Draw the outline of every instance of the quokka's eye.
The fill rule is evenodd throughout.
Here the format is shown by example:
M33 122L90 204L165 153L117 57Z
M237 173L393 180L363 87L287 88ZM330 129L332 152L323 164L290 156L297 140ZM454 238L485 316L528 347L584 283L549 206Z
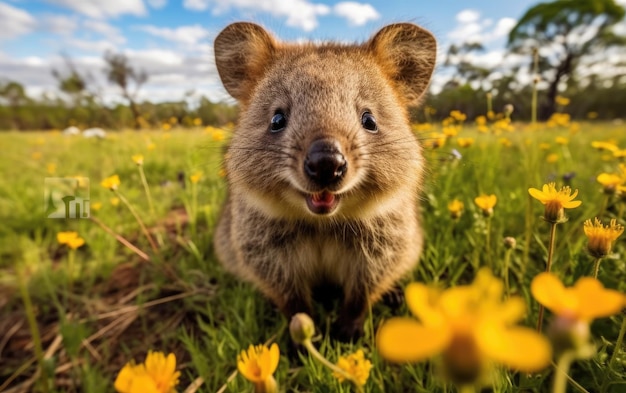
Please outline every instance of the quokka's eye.
M378 131L376 120L374 116L371 112L367 111L362 114L361 122L362 126L365 130L366 130L371 133L377 133Z
M274 115L271 120L270 129L271 132L274 133L282 131L286 126L287 122L287 118L286 117L282 111L277 111Z

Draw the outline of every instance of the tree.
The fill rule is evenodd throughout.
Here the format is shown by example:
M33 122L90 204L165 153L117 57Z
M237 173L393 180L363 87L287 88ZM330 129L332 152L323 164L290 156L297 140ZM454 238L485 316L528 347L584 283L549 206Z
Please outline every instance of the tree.
M511 31L508 38L508 47L511 52L531 54L535 48L541 54L538 66L542 79L547 81L549 85L545 101L542 106L541 115L545 119L555 112L555 101L560 83L568 78L579 64L581 58L594 54L609 47L626 44L626 38L618 35L611 28L625 16L625 10L613 0L559 0L551 2L541 3L528 9Z
M144 70L139 71L134 69L129 63L128 58L123 54L118 54L107 51L104 56L105 61L107 65L106 74L109 81L120 87L123 96L129 103L130 108L133 113L135 128L140 129L140 113L139 108L136 102L136 97L140 87L149 79L147 74ZM134 84L134 89L131 93L131 83Z

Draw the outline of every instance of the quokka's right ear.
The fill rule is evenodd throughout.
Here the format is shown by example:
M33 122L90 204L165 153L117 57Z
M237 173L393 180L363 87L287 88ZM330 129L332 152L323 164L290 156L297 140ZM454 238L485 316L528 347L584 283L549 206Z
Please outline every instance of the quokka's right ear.
M214 42L214 50L217 69L222 82L229 94L242 103L247 102L255 85L262 77L271 61L276 48L276 41L259 25L246 22L232 23L219 33Z

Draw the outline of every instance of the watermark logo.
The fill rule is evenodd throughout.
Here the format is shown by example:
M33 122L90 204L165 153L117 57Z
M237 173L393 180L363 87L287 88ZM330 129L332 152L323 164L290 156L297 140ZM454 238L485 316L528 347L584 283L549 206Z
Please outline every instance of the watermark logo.
M44 190L45 214L47 218L60 219L69 219L90 218L89 179L85 177L70 177L66 178L58 177L49 177L45 179Z

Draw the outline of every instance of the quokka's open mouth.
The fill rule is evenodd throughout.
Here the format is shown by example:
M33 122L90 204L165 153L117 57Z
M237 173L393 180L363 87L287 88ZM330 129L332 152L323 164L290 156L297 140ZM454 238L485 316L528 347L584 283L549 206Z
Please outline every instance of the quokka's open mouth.
M305 196L306 200L309 210L315 214L323 215L332 213L336 208L339 202L339 196L327 191L323 191L319 193L309 194Z

